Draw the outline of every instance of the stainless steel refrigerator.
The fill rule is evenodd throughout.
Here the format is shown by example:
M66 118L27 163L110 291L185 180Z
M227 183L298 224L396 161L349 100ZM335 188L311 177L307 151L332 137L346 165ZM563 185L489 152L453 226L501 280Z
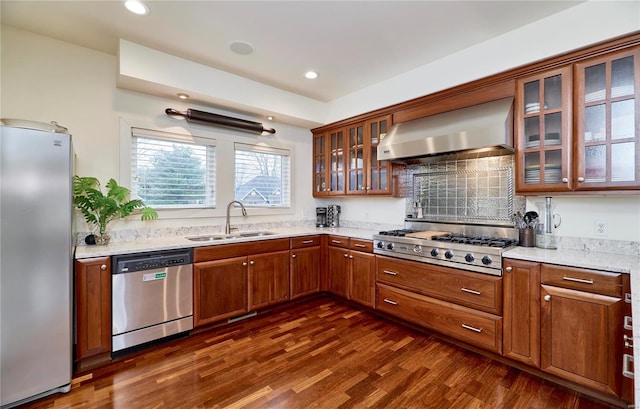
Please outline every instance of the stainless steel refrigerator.
M0 123L0 389L0 406L9 407L52 393L69 391L72 374L72 263L74 246L72 240L72 151L71 136L55 123L48 124L2 119Z

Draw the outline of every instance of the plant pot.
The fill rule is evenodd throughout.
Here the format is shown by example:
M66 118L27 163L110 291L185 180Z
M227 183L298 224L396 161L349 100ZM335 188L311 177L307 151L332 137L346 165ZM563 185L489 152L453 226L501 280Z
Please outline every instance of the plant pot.
M95 235L95 243L98 245L106 245L109 243L110 239L110 235L106 233L102 234L104 235Z

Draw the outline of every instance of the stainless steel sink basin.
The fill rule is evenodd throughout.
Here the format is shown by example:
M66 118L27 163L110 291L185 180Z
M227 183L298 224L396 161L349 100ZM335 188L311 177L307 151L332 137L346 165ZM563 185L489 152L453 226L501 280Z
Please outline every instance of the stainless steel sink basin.
M184 237L188 240L198 242L202 242L213 241L238 238L259 237L271 235L276 233L265 231L255 231L251 232L233 233L228 235L224 234L205 235L199 236L192 236Z

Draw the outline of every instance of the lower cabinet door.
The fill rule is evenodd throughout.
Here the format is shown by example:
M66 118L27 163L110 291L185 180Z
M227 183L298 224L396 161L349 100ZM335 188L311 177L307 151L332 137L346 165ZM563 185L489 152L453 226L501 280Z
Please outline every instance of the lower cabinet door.
M290 284L289 269L289 250L277 252L249 256L249 310L265 307L272 304L289 300L289 288Z
M248 265L246 256L207 262L194 263L194 326L203 325L248 312L248 288L247 283Z
M318 292L319 291L320 271L320 265L321 251L319 246L291 250L291 260L290 264L291 278L290 287L291 299Z
M502 317L439 300L378 283L377 309L403 319L442 333L462 341L500 354L502 353Z
M545 371L608 394L620 396L622 381L622 353L621 349L622 329L620 325L622 321L622 298L612 297L552 286L541 285L541 368Z
M374 307L375 297L375 256L372 254L354 251L350 251L350 272L349 295L350 300L372 308Z
M328 249L329 258L328 269L328 291L344 298L348 298L349 280L349 250L344 248L329 246Z

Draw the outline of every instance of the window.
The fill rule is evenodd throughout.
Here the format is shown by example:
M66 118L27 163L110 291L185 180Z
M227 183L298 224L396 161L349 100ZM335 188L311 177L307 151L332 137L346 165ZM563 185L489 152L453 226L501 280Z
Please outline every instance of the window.
M274 148L264 146L235 143L235 199L243 202L246 206L261 207L289 207L291 194L290 161L290 150Z
M149 206L157 208L184 208L215 207L215 147L211 139L202 138L138 128L132 128L131 157L131 187L132 197L139 197Z

